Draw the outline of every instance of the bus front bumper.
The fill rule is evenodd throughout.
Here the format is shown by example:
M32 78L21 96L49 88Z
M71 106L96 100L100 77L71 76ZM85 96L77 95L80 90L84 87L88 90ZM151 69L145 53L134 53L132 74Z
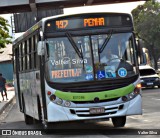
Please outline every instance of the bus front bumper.
M121 103L120 104L116 104L104 106L103 107L99 106L95 106L88 108L75 108L63 107L55 104L51 102L49 103L47 108L48 118L48 122L68 121L81 120L99 119L103 119L106 118L106 119L114 117L122 116L137 115L141 115L142 113L142 100L141 95L137 95L135 98L130 101ZM104 108L105 110L105 112L104 113L96 114L91 114L90 111L91 108L100 108L98 109Z

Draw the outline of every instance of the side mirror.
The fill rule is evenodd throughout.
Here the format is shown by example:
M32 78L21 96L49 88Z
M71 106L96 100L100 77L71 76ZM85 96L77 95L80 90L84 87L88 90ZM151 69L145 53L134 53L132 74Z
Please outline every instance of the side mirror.
M45 54L45 42L43 41L39 41L38 44L37 49L37 53L40 57L41 56Z

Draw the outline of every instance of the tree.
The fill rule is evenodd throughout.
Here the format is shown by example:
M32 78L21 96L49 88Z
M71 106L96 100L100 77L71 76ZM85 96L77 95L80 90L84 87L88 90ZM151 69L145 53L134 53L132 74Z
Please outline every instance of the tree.
M11 43L11 36L9 34L9 29L7 28L11 25L9 25L7 20L0 16L0 49L5 47L7 43L8 44Z
M152 1L148 1L146 2L142 5L140 5L135 9L132 12L134 22L135 32L138 37L144 41L146 46L149 50L152 53L155 64L155 68L157 69L157 61L160 56L160 3L153 0Z

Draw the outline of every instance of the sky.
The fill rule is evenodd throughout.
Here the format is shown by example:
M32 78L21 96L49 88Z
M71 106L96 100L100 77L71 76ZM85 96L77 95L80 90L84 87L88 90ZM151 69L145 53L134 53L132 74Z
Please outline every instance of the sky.
M64 11L65 14L78 13L93 12L118 12L127 13L131 13L131 11L139 5L144 3L144 1L140 1L142 2L131 2L127 3L111 4L104 5L92 6L85 6L81 7L69 8L65 8ZM4 15L0 15L1 16L2 16L8 20L9 20L9 24L11 21L11 16L10 14L6 14ZM10 30L10 35L11 35L16 38L21 34L14 34L16 35L12 34L11 28ZM159 1L160 1L160 0L157 0Z
M142 2L130 2L126 3L112 4L103 5L93 6L86 6L80 7L70 8L66 8L64 9L64 13L70 14L71 13L76 13L91 12L118 12L131 13L131 11L139 5L144 3L144 1L140 1Z

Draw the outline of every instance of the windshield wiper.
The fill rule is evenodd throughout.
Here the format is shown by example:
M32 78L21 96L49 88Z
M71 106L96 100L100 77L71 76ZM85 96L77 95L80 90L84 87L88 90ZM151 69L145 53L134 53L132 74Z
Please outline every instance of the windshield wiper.
M79 58L83 59L83 57L82 53L78 48L71 35L69 32L66 32L66 35L71 44L75 50L79 57Z
M100 53L104 52L103 51L107 45L112 35L113 30L112 32L111 30L111 32L107 38L105 40L101 47L101 49L100 47L98 52Z

